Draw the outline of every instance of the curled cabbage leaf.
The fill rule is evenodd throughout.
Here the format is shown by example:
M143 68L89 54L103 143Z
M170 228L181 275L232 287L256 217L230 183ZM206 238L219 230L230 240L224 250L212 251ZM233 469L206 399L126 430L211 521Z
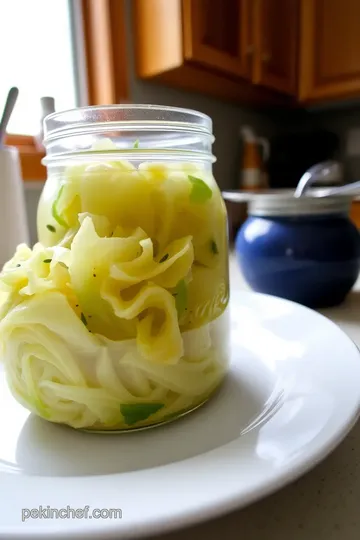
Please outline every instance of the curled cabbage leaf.
M130 237L100 237L90 216L86 216L72 244L69 266L72 287L89 322L89 327L92 331L113 339L123 339L137 336L138 345L144 355L150 360L158 362L177 362L182 355L183 350L174 296L167 289L175 287L178 282L189 274L193 261L193 251L190 237L176 241L169 245L165 256L155 262L152 240L144 237L141 229L136 229ZM106 225L102 221L103 233Z
M0 310L0 316L4 316L13 306L18 304L26 297L52 290L61 292L66 296L71 304L76 304L76 300L70 285L70 278L67 265L69 260L70 251L60 247L45 248L39 242L32 250L24 244L19 245L13 258L5 264L0 275L0 290L7 294L7 300L2 303Z

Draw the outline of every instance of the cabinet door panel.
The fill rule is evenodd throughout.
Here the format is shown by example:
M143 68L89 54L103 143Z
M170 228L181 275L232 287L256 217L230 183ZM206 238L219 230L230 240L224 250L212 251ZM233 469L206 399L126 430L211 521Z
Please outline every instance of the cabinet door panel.
M301 45L300 68L300 99L329 98L360 94L360 0L303 0L301 12Z
M235 76L248 77L250 72L252 49L251 39L250 0L183 0L183 15L184 51L186 60Z
M255 23L255 43L254 82L292 95L297 94L297 53L299 10L298 0L255 0L254 5L255 13L254 17Z

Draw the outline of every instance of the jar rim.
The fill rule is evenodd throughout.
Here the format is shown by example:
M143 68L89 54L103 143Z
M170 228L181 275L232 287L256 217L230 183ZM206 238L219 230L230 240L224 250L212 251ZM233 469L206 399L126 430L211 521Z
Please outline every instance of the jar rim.
M346 195L340 195L329 197L317 197L316 193L322 190L312 190L311 194L303 197L297 198L288 194L260 194L249 200L248 215L261 217L310 216L332 214L349 214L352 196Z
M52 113L44 119L44 144L50 140L64 135L75 134L85 129L89 131L95 125L98 130L102 124L106 124L106 129L119 127L123 130L136 128L145 123L148 130L152 125L165 130L167 126L171 129L187 128L196 132L212 135L212 119L204 113L192 109L152 104L113 104L81 107Z
M211 163L216 160L210 149L215 139L212 133L212 120L207 114L191 109L151 104L122 104L84 107L52 113L44 119L44 146L46 150L46 156L42 161L46 166L63 165L70 160L108 159L111 154L111 159L140 160L165 160L172 159L197 161ZM100 151L94 148L94 143L102 139L109 139L115 143L114 148Z

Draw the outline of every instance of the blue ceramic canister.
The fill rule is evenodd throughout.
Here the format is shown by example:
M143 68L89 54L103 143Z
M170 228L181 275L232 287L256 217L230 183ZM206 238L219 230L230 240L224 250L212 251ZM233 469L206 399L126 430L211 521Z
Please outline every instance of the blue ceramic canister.
M290 193L282 194L255 195L249 202L248 218L239 231L236 238L236 253L243 274L248 284L256 291L283 297L314 308L333 306L342 302L357 280L360 267L360 235L349 217L351 197L341 196L322 198L312 195L296 199Z

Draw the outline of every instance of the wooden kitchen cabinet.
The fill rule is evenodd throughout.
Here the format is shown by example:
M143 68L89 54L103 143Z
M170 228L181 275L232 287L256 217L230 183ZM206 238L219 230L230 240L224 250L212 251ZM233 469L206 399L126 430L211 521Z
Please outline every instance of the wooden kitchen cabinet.
M253 4L255 12L254 19L254 36L255 48L253 82L292 95L297 95L297 68L299 5L299 0L255 0Z
M140 77L242 103L289 105L315 102L319 103L360 96L360 0L133 0L137 73Z
M299 95L301 101L321 101L356 96L360 96L360 0L301 0L301 29L300 52Z
M141 78L156 80L180 87L231 100L242 102L286 105L295 101L288 94L296 96L296 48L298 13L294 7L298 5L298 0L134 0L134 25L137 73ZM264 58L271 50L271 59Z
M253 51L251 29L251 9L250 0L194 0L183 0L182 7L184 46L184 55L186 60L232 75L247 78L251 76L251 59Z

